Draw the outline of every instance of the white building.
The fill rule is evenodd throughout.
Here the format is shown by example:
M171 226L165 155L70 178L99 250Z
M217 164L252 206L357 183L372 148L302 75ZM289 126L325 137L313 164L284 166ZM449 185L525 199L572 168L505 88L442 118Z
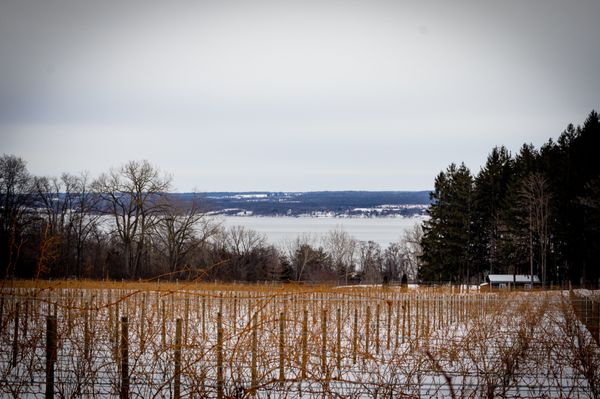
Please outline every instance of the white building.
M490 284L492 288L506 288L515 287L530 288L534 285L539 285L540 283L538 276L534 275L533 278L533 282L530 275L497 274L490 274L486 279L488 284Z

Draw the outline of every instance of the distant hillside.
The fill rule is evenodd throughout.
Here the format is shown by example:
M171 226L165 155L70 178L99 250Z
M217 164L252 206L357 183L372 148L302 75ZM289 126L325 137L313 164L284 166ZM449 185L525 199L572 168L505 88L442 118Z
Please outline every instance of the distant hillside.
M356 215L379 216L400 215L411 216L417 214L422 214L429 204L429 191L321 191L317 192L208 192L203 194L209 209L216 213L229 214L249 214L267 216L294 216L308 214ZM184 199L193 194L183 193L178 195Z

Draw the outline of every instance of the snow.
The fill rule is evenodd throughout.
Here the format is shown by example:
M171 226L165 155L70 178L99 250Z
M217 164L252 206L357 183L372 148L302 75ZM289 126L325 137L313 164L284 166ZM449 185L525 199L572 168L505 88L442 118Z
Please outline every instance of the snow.
M523 275L501 274L491 274L487 276L491 283L515 283L513 282L520 283L531 283L531 275ZM538 277L534 275L533 280L534 283L539 283L540 281Z
M173 389L175 318L183 318L181 397L216 397L217 312L223 313L225 397L247 392L250 385L251 343L251 319L256 313L258 324L258 398L320 397L325 393L335 397L451 397L451 389L457 397L484 397L490 395L508 397L594 397L591 386L600 382L600 351L587 330L574 316L567 296L559 292L487 293L442 293L415 289L407 293L374 285L338 287L335 291L283 292L259 286L236 291L184 290L139 291L131 289L58 289L38 291L26 289L3 288L3 317L0 333L0 396L43 398L45 386L45 317L57 307L59 343L55 385L59 396L119 397L119 352L114 339L120 332L117 316L127 315L129 319L129 361L131 397L171 397ZM279 313L284 311L285 381L279 383ZM20 302L19 350L17 367L11 367L15 305ZM303 309L308 311L308 354L305 380L301 374ZM86 361L84 351L86 305L88 310L92 358ZM325 365L321 362L322 309L327 311ZM340 309L340 368L337 367L337 309ZM357 343L356 363L352 353L355 338ZM358 331L354 329L354 312L358 317ZM162 343L163 314L166 343ZM26 318L28 323L26 336L24 332Z

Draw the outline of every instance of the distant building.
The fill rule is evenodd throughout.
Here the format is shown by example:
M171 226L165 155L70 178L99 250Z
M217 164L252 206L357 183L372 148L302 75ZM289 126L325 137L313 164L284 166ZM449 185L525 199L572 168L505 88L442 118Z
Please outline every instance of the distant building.
M492 288L509 288L513 287L518 288L532 288L532 286L539 285L540 281L538 277L534 275L533 278L533 282L530 275L497 274L491 274L487 276L484 286L491 285Z

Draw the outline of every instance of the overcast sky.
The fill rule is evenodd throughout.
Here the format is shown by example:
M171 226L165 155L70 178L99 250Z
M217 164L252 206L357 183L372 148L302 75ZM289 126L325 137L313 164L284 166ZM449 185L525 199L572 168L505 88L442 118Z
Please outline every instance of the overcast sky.
M551 137L556 138L569 122L581 123L592 109L600 109L600 0L388 1L371 0L263 1L238 0L184 1L57 1L0 0L0 152L23 156L33 174L48 175L88 170L93 176L132 159L146 159L173 176L176 191L259 190L416 190L432 188L434 176L451 162L464 162L476 173L493 146L503 144L515 153L524 141L538 146Z

